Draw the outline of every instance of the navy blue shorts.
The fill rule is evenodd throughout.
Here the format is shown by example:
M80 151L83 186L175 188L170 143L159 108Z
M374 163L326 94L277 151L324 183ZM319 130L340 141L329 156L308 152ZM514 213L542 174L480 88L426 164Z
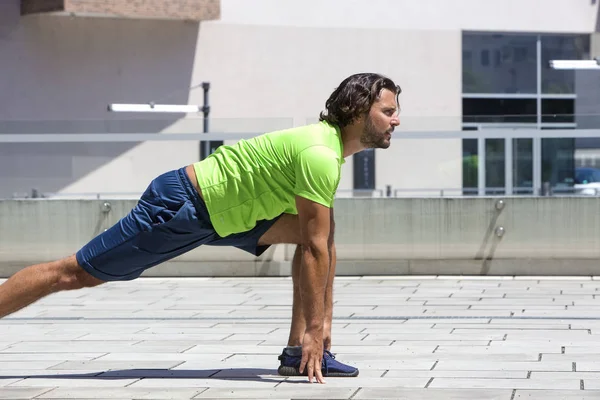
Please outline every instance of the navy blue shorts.
M192 184L185 172L185 167L161 175L152 181L132 211L109 229L93 239L75 254L79 265L96 278L107 281L131 280L140 276L144 270L187 252L201 245L226 246L233 246L257 256L263 253L269 246L258 246L258 240L278 219L259 221L252 230L221 237L214 230L205 204Z

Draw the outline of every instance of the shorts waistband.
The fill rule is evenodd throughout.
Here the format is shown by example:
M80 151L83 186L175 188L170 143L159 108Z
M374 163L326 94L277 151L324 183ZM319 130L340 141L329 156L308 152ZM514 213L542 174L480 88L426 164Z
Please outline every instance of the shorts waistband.
M190 180L190 179L185 170L187 168L183 167L177 170L178 175L182 184L194 206L198 214L199 215L208 214L207 208L202 199Z

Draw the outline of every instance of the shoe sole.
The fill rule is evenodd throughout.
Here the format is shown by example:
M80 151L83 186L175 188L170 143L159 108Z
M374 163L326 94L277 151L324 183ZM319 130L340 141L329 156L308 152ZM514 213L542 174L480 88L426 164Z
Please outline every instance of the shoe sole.
M278 371L279 375L286 376L307 376L307 373L301 374L297 368L286 366L279 366ZM359 372L357 369L354 373L330 373L323 376L325 377L354 377L358 376Z

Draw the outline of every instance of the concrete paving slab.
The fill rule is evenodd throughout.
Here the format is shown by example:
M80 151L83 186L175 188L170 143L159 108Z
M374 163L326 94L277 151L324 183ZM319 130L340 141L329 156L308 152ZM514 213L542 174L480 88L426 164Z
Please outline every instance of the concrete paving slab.
M26 369L37 370L44 370L49 368L60 363L60 361L52 360L47 360L13 361L5 361L3 360L0 364L0 374L14 370L22 370Z
M345 388L352 388L369 386L383 388L425 388L429 380L430 379L424 377L398 378L393 378L387 377L381 378L374 377L366 378L358 376L352 379L346 378L325 378L328 387ZM290 377L285 382L280 385L281 387L298 383L303 384L306 380L301 377Z
M583 385L585 389L590 390L600 390L600 382L596 381L598 380L590 379L586 379L588 380L583 380Z
M429 387L432 388L459 388L504 389L548 389L571 390L575 390L580 388L580 380L574 379L548 380L518 379L484 379L462 378L434 378Z
M43 388L29 387L2 387L2 390L0 390L0 399L12 400L31 399L35 398L47 392L52 390L52 387Z
M252 388L210 388L193 399L290 399L349 399L352 395L358 391L358 388L340 388L314 384L310 385L306 384L301 386L293 385L268 389Z
M419 389L397 388L378 388L366 387L359 390L353 398L365 400L378 399L413 400L511 400L512 391L510 390L453 389Z
M384 377L389 378L398 378L413 377L417 378L421 377L432 378L485 378L508 379L525 379L528 375L528 371L488 371L460 370L456 371L436 370L435 369L430 371L406 370L388 370Z
M51 370L47 369L45 370L12 370L8 372L2 372L0 375L0 379L14 379L37 378L50 378L55 377L59 379L66 378L86 378L98 376L104 372L104 370L91 369L89 370Z
M1 376L0 377L0 387L6 386L24 379L25 378L8 378ZM0 392L1 394L1 390L0 388Z
M124 369L134 368L137 369L155 369L153 368L170 369L183 363L179 361L158 360L148 361L108 361L99 359L101 360L85 361L67 361L59 363L48 369L51 370L76 370L81 369L88 370L92 369L97 370Z
M590 343L586 345L586 342L580 343L569 342L560 343L565 347L565 354L581 354L598 355L600 358L600 345L596 342Z
M124 387L133 384L138 379L120 379L116 378L114 379L108 378L104 379L93 379L71 378L68 377L64 378L60 378L60 382L58 386L57 383L58 377L50 378L34 378L27 378L11 384L6 387L26 387L30 388L39 387L50 387L54 386L67 387L94 387L101 391L106 387Z
M101 334L92 333L77 338L76 340L94 341L98 340L103 341L108 341L129 340L137 342L141 341L164 342L191 342L191 346L199 341L206 340L222 340L232 335L229 333L216 333L201 333L179 334L163 334L141 333L127 334L123 333Z
M22 353L14 352L16 353L0 352L0 358L3 362L16 361L34 361L51 360L56 361L85 360L90 360L99 358L109 353L34 353Z
M206 379L182 379L160 378L156 379L152 378L143 379L130 383L128 387L135 388L139 387L150 388L163 388L167 387L172 388L197 387L215 387L238 388L273 388L278 385L287 378L273 375L263 378L253 378L249 379L241 378L236 379L232 378L222 379L214 378Z
M571 353L565 354L543 354L542 356L544 361L568 361L575 362L579 364L583 362L590 362L594 363L598 362L600 358L600 354L598 354L600 350L599 347L595 353L591 353L575 354Z
M60 387L47 391L35 399L99 399L103 398L110 399L116 399L165 400L170 399L174 400L195 398L199 394L205 391L208 388L171 388L167 387L161 388L133 388L129 387L123 388L115 388L105 387L99 392L95 385L83 388ZM20 397L23 398L33 398L31 397Z
M579 371L600 371L600 360L598 361L585 361L577 362L574 370Z
M562 400L566 399L571 400L596 400L600 399L600 391L596 392L590 391L573 390L569 391L565 390L558 390L554 391L550 390L516 390L514 399L523 400Z
M190 361L204 361L208 362L215 361L220 361L232 355L232 353L210 353L206 354L196 353L137 353L133 352L131 353L107 353L101 357L95 358L96 361L154 361L158 359L162 361L175 361L179 362Z
M566 361L516 362L496 362L490 363L477 360L473 361L452 361L442 360L437 364L436 369L443 370L462 370L466 369L475 370L494 370L498 369L502 370L523 371L572 371L572 362Z
M573 371L571 372L552 372L536 371L532 371L530 377L532 379L549 379L557 380L566 379L573 379L586 380L591 379L596 380L600 379L600 372Z

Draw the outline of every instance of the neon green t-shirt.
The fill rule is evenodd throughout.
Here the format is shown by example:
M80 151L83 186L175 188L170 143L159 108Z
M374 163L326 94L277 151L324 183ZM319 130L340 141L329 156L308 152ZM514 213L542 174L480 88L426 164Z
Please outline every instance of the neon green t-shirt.
M207 158L193 165L215 231L222 237L252 229L258 220L270 220L283 213L297 214L295 197L300 196L331 208L340 179L341 166L344 162L343 155L343 147L339 128L326 122L320 122L316 124L269 133L246 140L241 140L233 146L221 146Z

